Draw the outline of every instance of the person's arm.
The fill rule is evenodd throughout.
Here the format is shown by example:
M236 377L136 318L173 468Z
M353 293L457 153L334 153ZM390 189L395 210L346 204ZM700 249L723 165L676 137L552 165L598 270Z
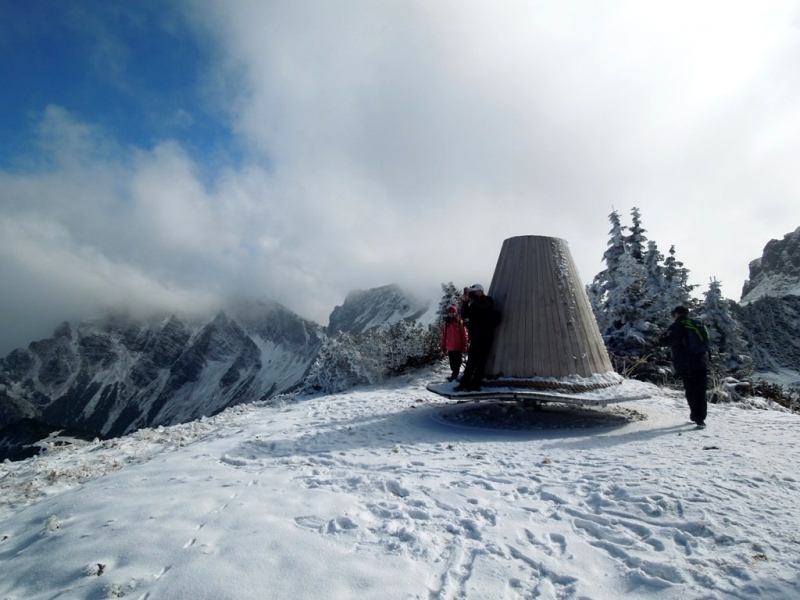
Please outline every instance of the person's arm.
M669 326L669 327L657 340L658 345L663 346L675 347L683 345L683 341L686 335L685 328L679 322L675 322Z
M484 295L482 297L475 299L471 305L472 310L478 310L484 313L488 313L492 311L494 307L494 303L493 298Z
M460 313L462 319L469 319L471 315L471 306L468 300L464 300L464 297L462 297L462 301Z

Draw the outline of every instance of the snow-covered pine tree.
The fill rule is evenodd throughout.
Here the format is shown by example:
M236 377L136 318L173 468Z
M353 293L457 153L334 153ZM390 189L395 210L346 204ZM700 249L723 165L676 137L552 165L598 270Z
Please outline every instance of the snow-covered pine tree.
M616 274L619 267L620 257L625 254L625 239L624 232L626 228L621 223L619 211L613 210L608 217L612 227L609 233L610 238L603 256L606 268L595 276L592 283L587 286L586 290L596 319L602 332L608 325L608 293L617 286L617 279Z
M631 255L637 262L643 262L645 254L645 244L648 239L644 234L647 231L642 227L641 220L641 214L638 208L634 207L631 211L632 219L632 225L629 229L630 234L624 237L624 245L627 253Z
M604 253L603 259L606 264L606 269L612 272L616 270L620 257L626 252L624 231L628 228L621 225L619 211L613 210L608 218L612 225L612 229L609 231L610 239L608 243L608 247Z
M443 322L447 315L447 307L451 305L460 306L460 300L462 292L458 290L452 281L446 284L444 283L441 284L443 295L440 300L437 312L439 324Z
M612 225L608 246L603 256L606 267L586 289L602 335L610 351L615 354L629 356L640 354L657 331L651 315L652 300L651 289L648 283L648 272L644 262L645 254L644 249L645 237L638 208L633 208L632 213L634 223L629 237L624 234L626 227L621 224L619 213L615 209L608 217Z
M607 294L604 310L606 326L601 332L608 347L614 354L624 356L637 355L642 353L657 330L656 326L649 320L649 316L652 300L648 295L646 287L647 273L643 263L638 261L627 252L620 256L615 275L616 284Z
M663 294L663 301L666 306L668 312L678 305L683 305L691 309L696 308L698 303L691 296L692 290L698 286L694 285L688 283L689 270L683 266L685 265L675 257L675 248L673 244L669 249L669 254L664 262L664 276L666 283Z
M746 349L747 345L742 335L742 329L732 310L733 301L723 298L721 291L721 283L715 279L711 279L709 289L704 293L705 299L700 313L700 317L706 325L709 331L712 348L713 363L711 367L725 375L740 377L749 375L752 371L753 362Z
M658 250L657 243L653 240L649 240L644 257L644 265L646 273L646 280L645 284L647 296L652 300L649 312L649 320L660 329L668 327L672 320L670 315L674 305L670 306L670 302L665 298L668 285L666 280L663 254Z

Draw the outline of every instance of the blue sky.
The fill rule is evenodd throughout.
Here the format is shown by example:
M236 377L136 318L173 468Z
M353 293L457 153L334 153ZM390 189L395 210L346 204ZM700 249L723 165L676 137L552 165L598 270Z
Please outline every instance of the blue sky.
M0 278L7 284L0 298L0 354L50 334L59 321L89 318L119 307L141 314L216 309L234 297L271 298L322 324L350 290L397 283L422 296L436 296L441 282L489 283L503 239L516 235L548 235L567 239L585 283L601 269L611 211L640 209L648 237L665 253L672 244L702 292L712 276L722 281L724 295L738 300L750 261L760 256L765 243L800 227L800 179L795 158L800 155L800 1L671 3L510 0L502 6L477 0L426 2L199 0L125 2L0 0Z
M36 131L48 104L62 107L77 119L95 124L122 147L151 148L165 138L179 139L192 158L206 169L213 169L221 163L238 164L243 154L235 143L225 109L203 84L210 72L213 49L210 38L189 27L174 4L154 2L84 2L45 0L29 3L4 0L0 5L0 50L4 59L0 63L0 75L7 84L0 95L0 132L6 141L0 148L0 166L9 169L21 168L27 160L37 158Z

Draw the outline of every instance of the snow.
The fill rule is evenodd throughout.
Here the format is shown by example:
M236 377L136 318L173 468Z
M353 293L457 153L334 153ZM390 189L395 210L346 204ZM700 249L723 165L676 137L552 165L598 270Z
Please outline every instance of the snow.
M800 282L797 277L788 275L774 275L764 278L760 281L743 297L739 303L741 305L746 305L764 297L774 297L778 298L789 295L800 296Z
M707 430L694 430L681 393L651 387L652 397L602 409L549 405L519 428L506 427L500 413L520 410L512 405L447 401L423 389L428 380L441 375L428 373L335 395L237 406L211 418L172 427L142 430L123 438L51 449L46 455L0 466L0 599L102 598L171 599L524 598L600 600L626 597L664 599L800 598L800 536L797 415L777 410L741 410L740 404L710 405Z
M794 370L783 368L777 368L772 371L763 371L755 373L753 377L755 379L762 379L771 383L780 385L790 389L800 387L800 373Z

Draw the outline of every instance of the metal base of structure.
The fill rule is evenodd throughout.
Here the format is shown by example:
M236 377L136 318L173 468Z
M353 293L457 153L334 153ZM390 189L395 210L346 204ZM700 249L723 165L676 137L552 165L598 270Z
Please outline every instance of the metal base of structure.
M609 404L644 399L651 397L653 393L645 393L641 385L631 385L626 386L624 382L612 390L608 388L600 390L578 393L524 389L517 389L505 387L484 387L479 391L454 391L457 384L446 382L428 384L425 388L429 391L446 398L464 401L469 400L500 400L519 401L533 404L535 410L541 410L542 404L546 402L562 403L583 406L592 406L605 407ZM637 384L641 382L632 382Z

